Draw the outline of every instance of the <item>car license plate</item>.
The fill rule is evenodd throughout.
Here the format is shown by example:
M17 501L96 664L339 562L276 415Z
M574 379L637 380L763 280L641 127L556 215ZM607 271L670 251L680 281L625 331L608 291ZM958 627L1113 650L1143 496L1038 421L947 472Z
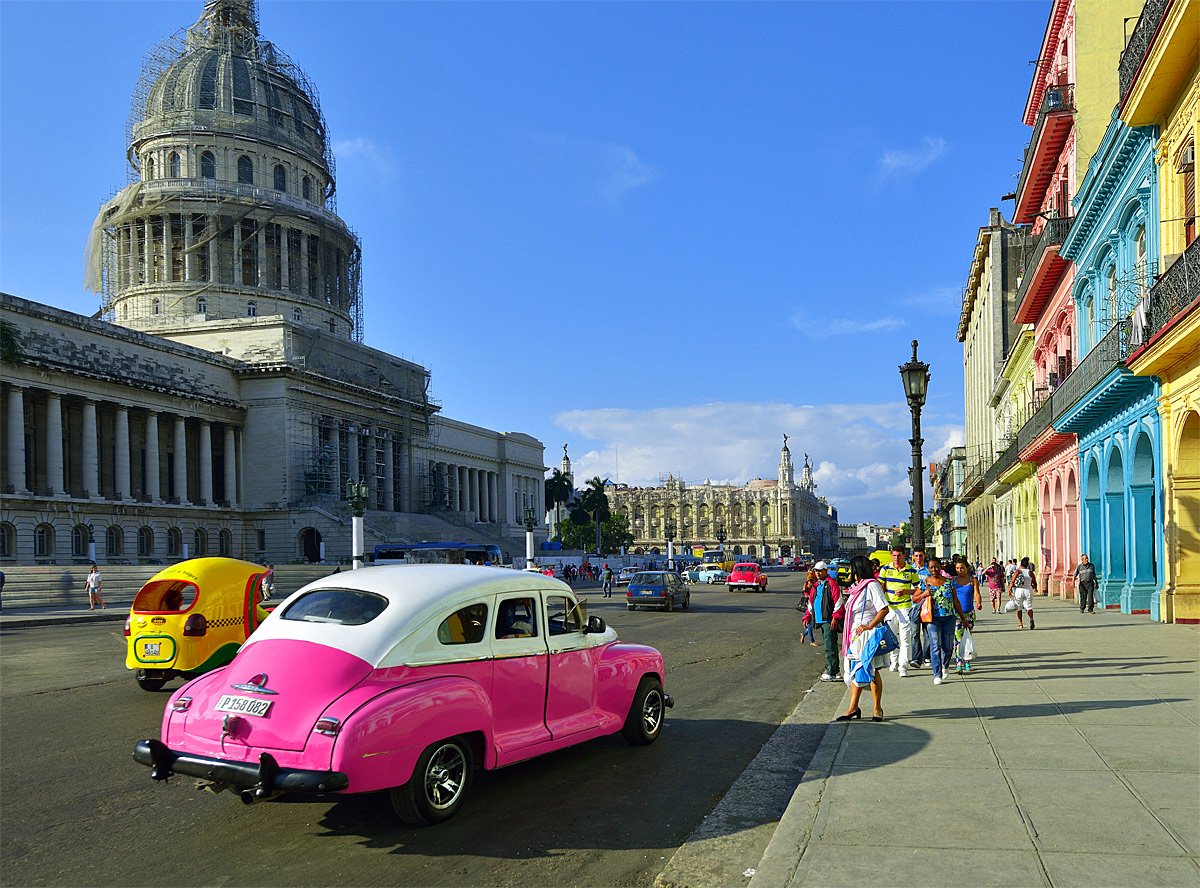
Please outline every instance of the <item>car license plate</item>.
M256 699L248 697L233 695L223 695L214 708L217 712L224 712L261 717L266 715L273 701Z
M150 643L148 642L144 643L143 652L143 656L150 657L160 656L161 642Z

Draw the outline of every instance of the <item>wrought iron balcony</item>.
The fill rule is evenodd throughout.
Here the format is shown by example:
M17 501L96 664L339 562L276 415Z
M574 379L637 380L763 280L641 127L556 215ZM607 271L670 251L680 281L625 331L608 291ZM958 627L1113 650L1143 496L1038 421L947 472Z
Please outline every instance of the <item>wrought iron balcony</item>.
M985 489L990 486L1005 472L1017 462L1019 449L1015 438L1011 444L998 454L996 459L984 474L984 483Z
M1025 151L1023 164L1017 188L1018 204L1014 213L1014 221L1022 223L1031 221L1033 212L1040 203L1051 174L1057 166L1057 159L1069 131L1075 110L1074 83L1047 85L1037 115L1031 139ZM1036 201L1026 195L1027 187L1032 176L1036 176L1043 186L1037 189Z
M1171 5L1173 0L1146 0L1145 4L1126 46L1121 55L1118 68L1120 104L1124 105L1125 100L1152 45L1162 19Z
M1122 365L1130 350L1131 321L1127 318L1120 321L1094 346L1053 393L1053 420L1059 419L1114 369Z
M1144 339L1149 340L1167 324L1195 301L1200 294L1200 238L1192 242L1183 253L1157 280L1149 291L1148 328Z

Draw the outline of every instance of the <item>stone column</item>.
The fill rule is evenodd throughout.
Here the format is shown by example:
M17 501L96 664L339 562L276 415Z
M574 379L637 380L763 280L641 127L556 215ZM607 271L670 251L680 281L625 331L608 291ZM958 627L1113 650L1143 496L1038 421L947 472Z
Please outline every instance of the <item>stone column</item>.
M195 266L195 257L192 250L194 243L194 225L193 216L190 212L183 214L184 230L184 251L183 276L185 281L192 281L196 279Z
M172 281L173 277L172 271L171 228L171 217L169 213L162 216L163 230L163 240L162 244L163 262L163 275L162 280L168 282Z
M258 258L258 286L263 287L267 287L267 258L266 223L260 223L257 232Z
M47 402L46 445L47 483L52 496L64 494L64 470L61 398L57 393L49 393Z
M239 286L243 284L242 271L242 252L241 219L231 222L233 231L233 283Z
M384 430L383 435L384 463L384 509L389 512L395 511L395 474L393 436L391 430Z
M478 493L477 476L476 470L472 469L467 469L468 495L467 511L474 512L478 515L477 502Z
M232 506L238 503L237 489L237 462L235 449L236 445L236 438L235 431L232 425L226 424L224 438L224 473L225 499Z
M83 486L86 496L95 497L99 495L98 427L96 401L85 400L82 409L82 438L81 445Z
M458 479L458 501L457 505L458 511L463 512L467 511L468 507L467 499L469 494L469 484L467 474L467 469L462 466L457 467Z
M161 499L158 413L154 411L148 411L146 420L145 443L146 458L145 483L145 493L151 502L159 502Z
M144 228L143 241L143 262L145 267L143 279L143 283L151 283L153 279L154 260L155 250L153 232L153 219L149 217L143 221Z
M28 490L26 477L24 395L24 388L12 384L9 388L7 419L8 478L15 492L22 493Z
M117 499L123 500L131 498L130 455L130 442L129 433L128 410L124 405L117 405L115 415L114 493Z
M359 443L358 439L359 435L357 427L352 425L348 428L347 437L348 475L348 480L356 481L360 480L359 466Z
M300 292L305 295L309 295L309 281L308 274L309 258L308 235L302 228L300 231Z
M492 522L497 522L496 494L497 480L496 473L492 472L487 472L488 509L488 520Z
M332 492L335 498L340 500L344 483L341 475L341 436L340 425L335 421L331 428L331 443L333 448L331 474Z
M286 291L290 289L289 258L289 229L281 226L280 231L281 235L279 244L279 248L281 275L281 289Z
M176 498L180 504L188 504L187 477L187 451L185 418L181 415L177 415L174 430L174 465L173 480Z
M206 421L201 421L199 427L199 455L198 476L199 486L198 497L202 504L209 505L213 504L212 451L212 443L211 424Z

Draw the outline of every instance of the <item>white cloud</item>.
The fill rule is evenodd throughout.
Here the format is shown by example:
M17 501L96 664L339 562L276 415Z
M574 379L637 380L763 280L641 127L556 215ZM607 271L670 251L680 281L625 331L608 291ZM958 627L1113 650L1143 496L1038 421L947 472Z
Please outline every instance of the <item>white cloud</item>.
M879 318L851 318L833 317L818 320L799 312L791 317L792 325L805 335L822 338L834 335L847 335L893 329L904 326L908 323L901 318L889 315Z
M399 164L394 154L389 148L379 145L369 138L359 137L351 139L338 140L333 143L333 150L336 160L354 163L360 163L370 168L374 175L381 180L386 182L394 179L398 171Z
M881 180L897 176L913 175L925 169L945 154L950 146L946 141L938 137L926 137L920 147L907 150L892 149L884 152L879 162L879 176Z
M934 314L953 315L958 315L962 306L962 288L953 286L935 286L903 296L900 302L907 307Z
M656 171L642 160L628 145L600 145L601 179L598 186L597 196L605 205L616 206L627 193L652 183L656 176Z
M908 515L911 420L908 406L902 403L803 405L776 403L716 403L643 409L612 408L568 411L555 416L556 425L595 445L586 451L571 454L577 480L598 475L634 485L658 485L660 476L671 473L693 484L708 479L742 484L757 477L776 478L782 435L786 431L798 480L805 452L811 457L818 491L838 508L841 521L875 520L886 523ZM927 441L940 443L925 459L929 463L962 439L961 428L933 423L922 430Z

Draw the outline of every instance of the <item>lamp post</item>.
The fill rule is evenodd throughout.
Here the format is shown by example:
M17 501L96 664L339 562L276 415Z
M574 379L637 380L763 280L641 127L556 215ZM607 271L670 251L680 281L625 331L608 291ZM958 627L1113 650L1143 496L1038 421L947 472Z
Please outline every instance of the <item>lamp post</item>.
M357 569L363 566L365 558L365 541L363 517L366 509L368 498L368 487L365 480L358 480L348 479L346 483L346 496L352 516L352 569Z
M918 342L914 339L912 343L912 359L899 367L906 397L912 413L912 467L909 474L913 493L911 504L912 549L924 549L922 449L923 442L920 429L920 414L926 398L930 376L928 364L919 361L917 357Z
M676 525L672 519L667 519L664 528L664 536L667 542L667 565L669 570L674 570L674 558L673 543L676 533Z
M525 507L524 523L526 530L526 553L527 563L524 570L536 572L537 568L534 562L534 539L533 532L536 525L536 518L532 507Z
M722 553L724 552L724 543L727 538L724 521L720 519L716 521L715 530L715 537L718 543L718 546Z

